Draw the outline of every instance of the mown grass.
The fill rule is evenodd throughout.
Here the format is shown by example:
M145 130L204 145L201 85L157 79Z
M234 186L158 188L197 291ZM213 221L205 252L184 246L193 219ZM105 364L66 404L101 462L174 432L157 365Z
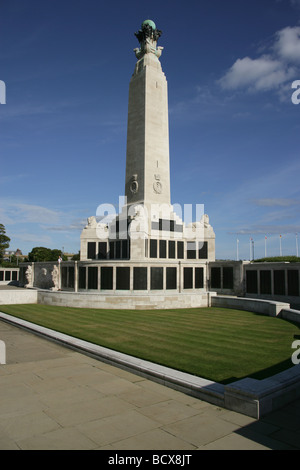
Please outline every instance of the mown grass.
M291 359L292 350L291 346L294 339L299 337L299 327L282 319L260 315L250 312L219 308L208 308L176 310L115 310L71 308L32 304L33 305L2 305L0 311L99 345L221 383L228 383L246 376L261 379L272 375L293 366Z

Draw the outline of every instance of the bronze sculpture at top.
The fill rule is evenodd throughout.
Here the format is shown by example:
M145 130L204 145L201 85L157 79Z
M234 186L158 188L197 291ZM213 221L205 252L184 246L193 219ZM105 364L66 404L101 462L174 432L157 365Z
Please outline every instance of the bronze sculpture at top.
M163 32L157 29L155 23L151 20L146 20L141 24L141 29L137 32L135 34L140 44L140 49L138 48L134 49L137 59L142 58L145 54L153 52L157 57L160 57L163 49L163 47L157 47L157 41Z

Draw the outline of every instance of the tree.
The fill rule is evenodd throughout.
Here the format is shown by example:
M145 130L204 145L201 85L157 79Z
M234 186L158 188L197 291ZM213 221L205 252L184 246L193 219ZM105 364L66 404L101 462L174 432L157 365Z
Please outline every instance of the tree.
M28 255L28 261L31 262L38 262L53 261L57 261L59 257L60 255L64 261L66 259L65 258L62 254L62 250L54 249L52 250L48 248L44 247L34 247L30 253Z
M10 239L6 234L5 226L2 224L0 224L0 262L4 261L3 260L4 255L5 251L9 246Z
M80 259L80 252L79 250L78 254L74 254L72 257L72 260L75 261L79 261Z

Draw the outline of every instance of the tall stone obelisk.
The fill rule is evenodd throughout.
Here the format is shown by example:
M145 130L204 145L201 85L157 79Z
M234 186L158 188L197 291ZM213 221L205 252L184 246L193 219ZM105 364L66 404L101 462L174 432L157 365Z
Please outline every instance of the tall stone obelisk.
M198 263L215 259L215 235L206 214L196 212L198 219L194 222L185 223L181 207L178 214L172 208L170 194L169 133L168 106L168 92L167 81L159 60L163 48L156 45L161 33L152 20L145 20L135 35L141 47L134 49L137 60L129 87L125 189L125 201L118 214L109 221L102 218L98 222L95 217L89 217L87 226L82 230L80 256L81 261L98 259L105 260L116 260L131 263L144 263L146 269L150 260L162 269L170 268L170 263L178 259L180 264L188 260L189 264ZM178 278L182 279L181 269L177 265L172 267L178 269ZM152 270L153 286L158 271ZM163 266L167 258L169 266ZM119 266L120 273L125 266ZM97 212L98 217L104 214Z
M127 141L125 194L128 205L137 204L148 206L152 204L170 204L170 181L169 146L168 99L167 82L159 60L163 47L157 47L157 41L161 34L152 20L145 20L142 24L141 29L135 34L140 44L140 48L134 49L137 59L134 72L130 82L129 93Z

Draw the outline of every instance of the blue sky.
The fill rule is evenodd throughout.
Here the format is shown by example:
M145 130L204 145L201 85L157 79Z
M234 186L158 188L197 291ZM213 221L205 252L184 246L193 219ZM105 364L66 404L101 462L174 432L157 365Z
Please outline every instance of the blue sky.
M0 0L0 79L6 84L6 104L0 104L0 221L11 239L10 250L19 248L26 254L36 245L77 253L80 247L80 234L88 216L96 215L97 206L104 203L118 204L119 198L124 192L128 94L129 83L136 61L133 49L139 46L134 34L145 19L151 18L163 32L158 45L165 47L160 60L168 81L169 101L171 195L173 204L203 204L216 234L216 258L237 259L237 238L239 259L250 259L250 236L255 242L255 257L265 256L265 235L268 256L280 255L280 234L283 255L296 255L296 233L300 232L300 106L292 103L292 83L300 78L300 1L296 0L154 0L150 3L133 0L104 2L97 0Z

